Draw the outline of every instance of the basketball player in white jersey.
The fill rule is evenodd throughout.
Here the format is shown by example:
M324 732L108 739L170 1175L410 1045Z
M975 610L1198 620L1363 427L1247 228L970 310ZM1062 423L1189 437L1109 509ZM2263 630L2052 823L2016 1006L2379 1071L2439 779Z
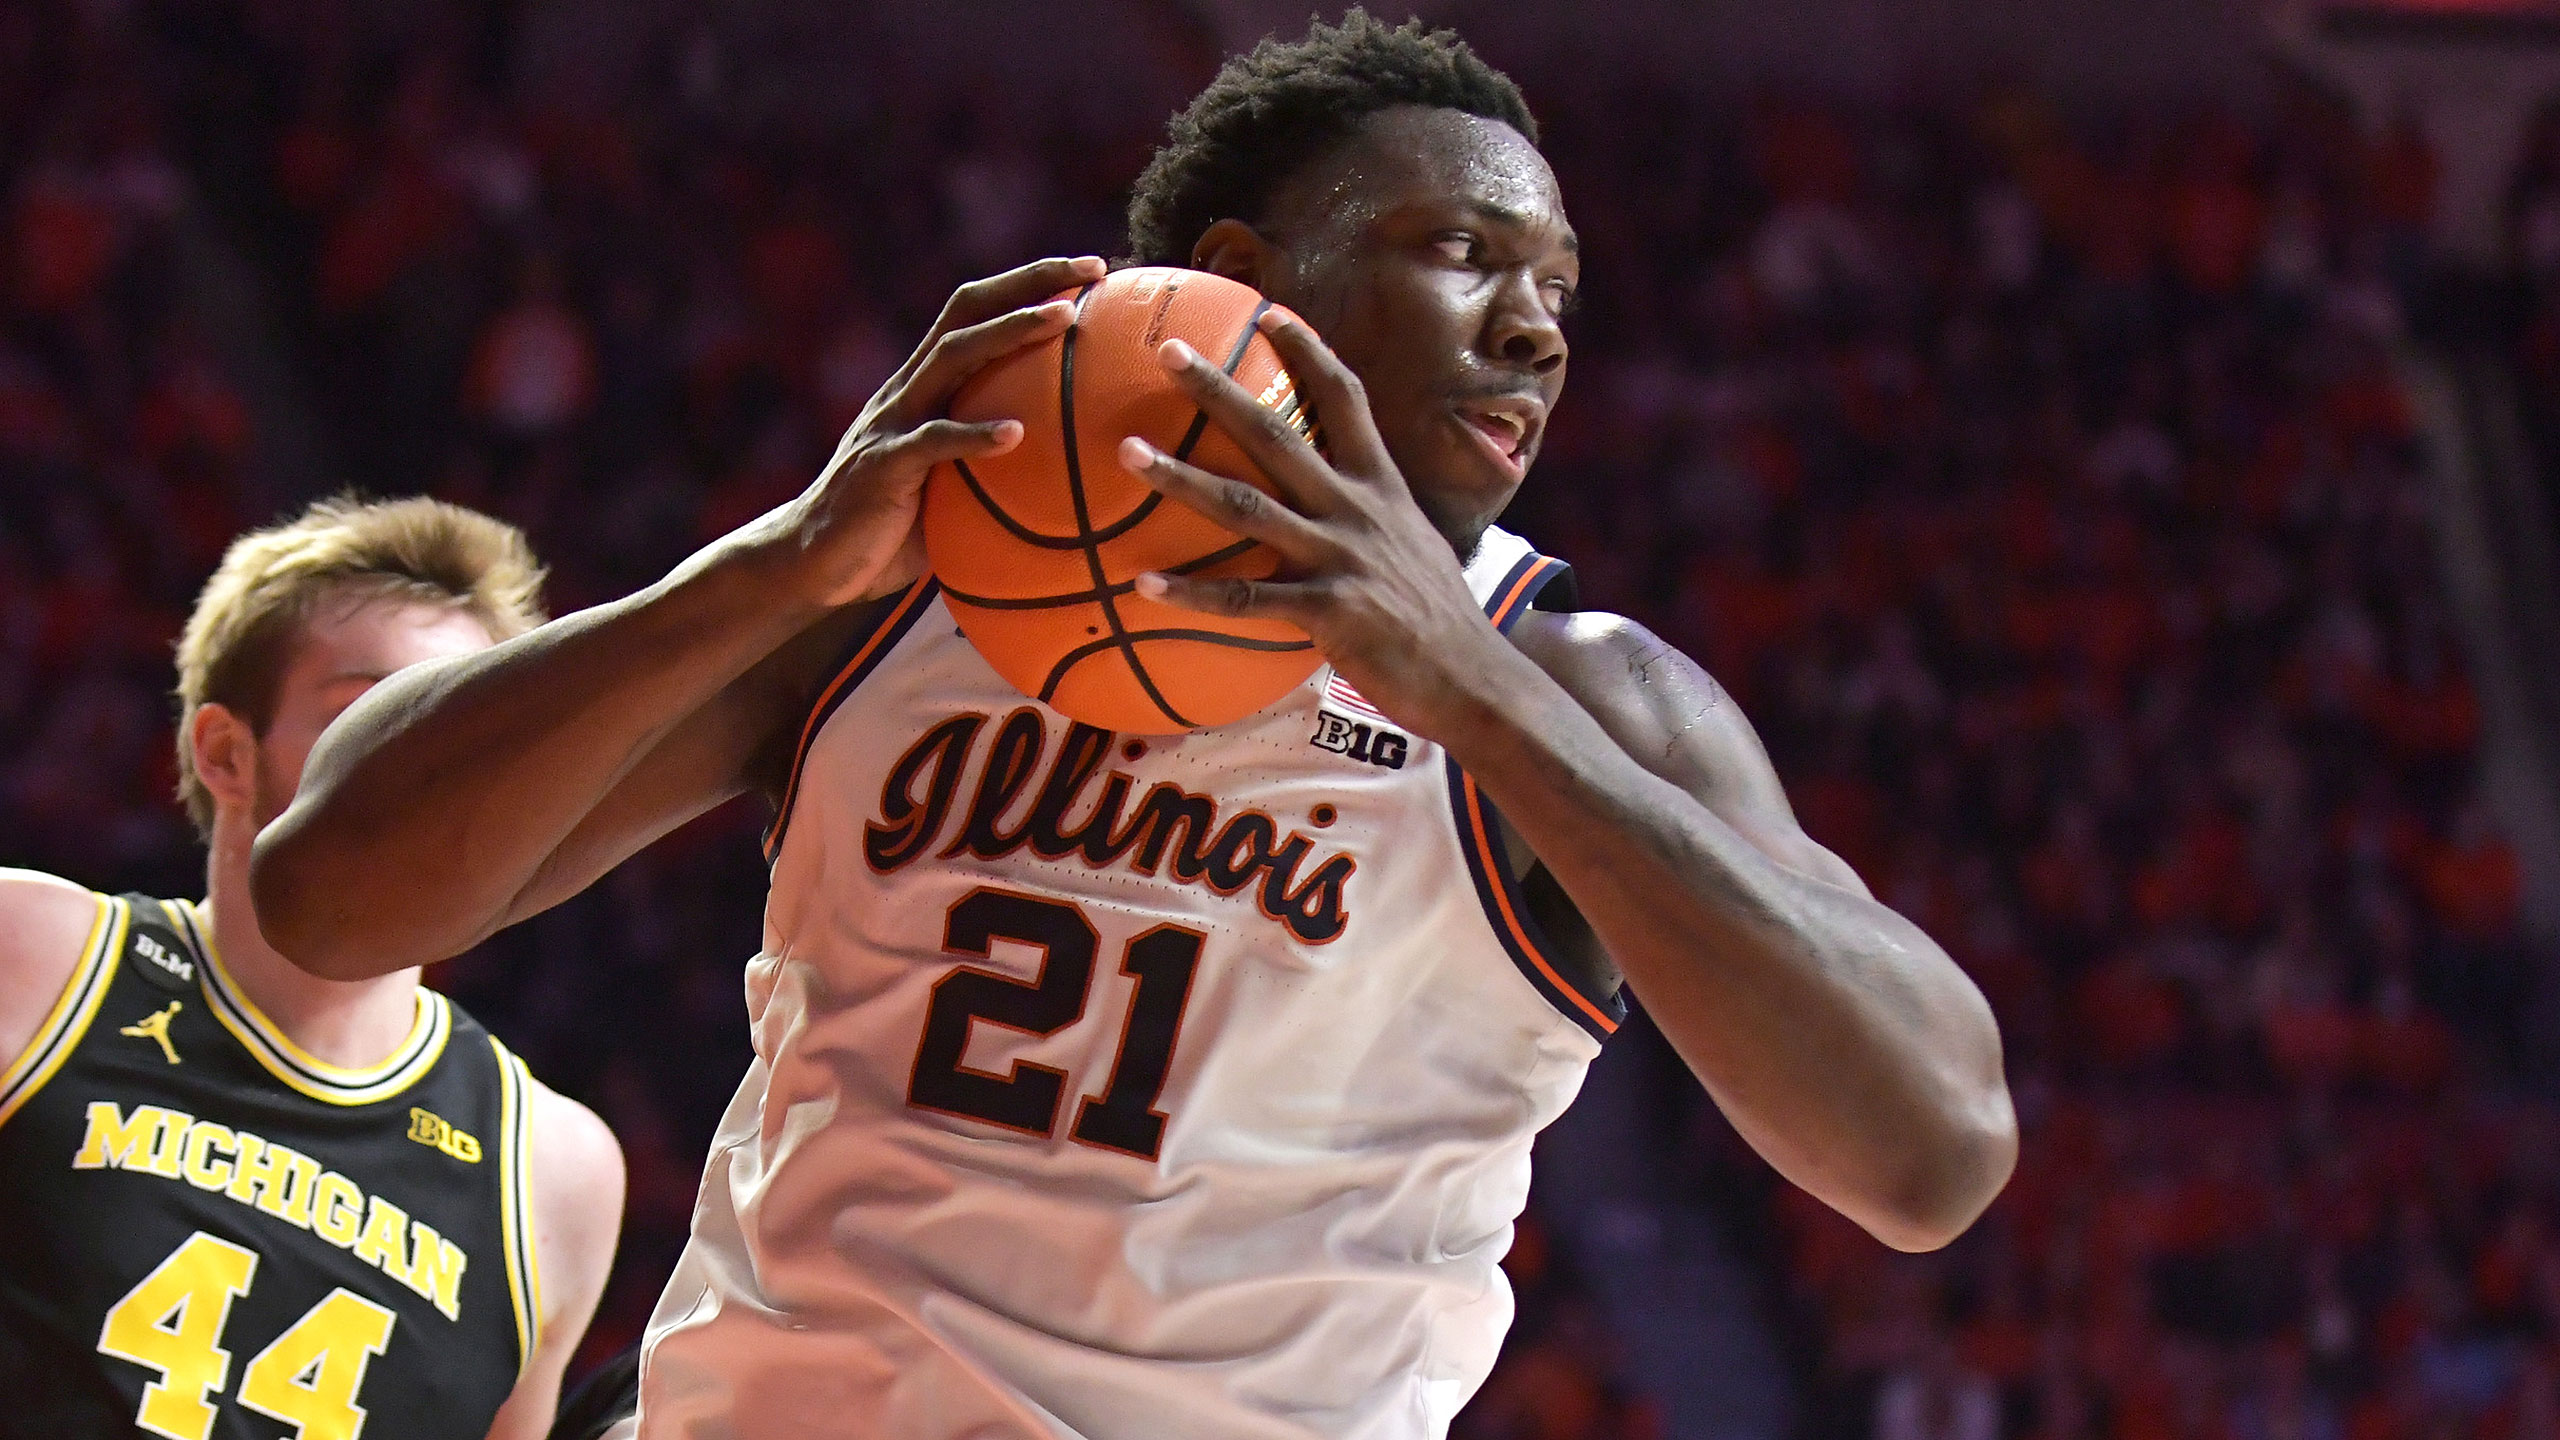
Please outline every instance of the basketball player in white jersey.
M1353 16L1232 63L1176 123L1131 205L1135 258L1213 270L1254 285L1314 326L1271 331L1330 441L1319 455L1179 345L1164 363L1265 470L1281 500L1127 447L1133 470L1289 558L1284 580L1208 587L1156 576L1148 589L1210 613L1284 615L1310 631L1331 664L1270 710L1218 730L1142 740L1079 727L1008 689L956 632L917 556L917 494L931 464L1019 444L1020 426L936 418L973 370L1070 322L1050 294L1100 278L1099 260L1046 261L962 290L802 497L706 549L650 590L387 684L327 738L293 811L261 838L257 894L283 949L319 974L350 977L456 950L561 898L685 818L748 787L776 801L765 945L746 975L757 1055L713 1148L689 1248L651 1326L638 1384L640 1435L1009 1440L1439 1436L1491 1365L1511 1311L1498 1263L1527 1190L1530 1139L1567 1104L1631 989L1747 1139L1789 1177L1897 1248L1934 1248L1966 1227L2006 1179L2016 1142L1991 1016L1948 956L1799 830L1753 733L1706 674L1627 621L1565 606L1558 565L1491 525L1526 473L1563 384L1577 245L1518 91L1450 35Z

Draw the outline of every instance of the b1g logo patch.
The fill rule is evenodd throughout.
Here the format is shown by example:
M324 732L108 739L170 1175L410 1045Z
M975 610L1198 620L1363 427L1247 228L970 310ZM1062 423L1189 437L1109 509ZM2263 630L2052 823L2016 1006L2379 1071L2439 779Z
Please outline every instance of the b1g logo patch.
M453 1126L443 1118L422 1108L412 1107L410 1111L411 1123L407 1138L467 1163L477 1163L483 1156L482 1144L476 1137Z
M1404 768L1410 753L1410 739L1401 732L1352 720L1325 710L1318 710L1316 731L1310 740L1316 747L1383 768L1398 770Z
M1311 743L1319 748L1390 770L1402 770L1410 754L1410 738L1399 730L1347 680L1336 672L1327 675L1322 703Z

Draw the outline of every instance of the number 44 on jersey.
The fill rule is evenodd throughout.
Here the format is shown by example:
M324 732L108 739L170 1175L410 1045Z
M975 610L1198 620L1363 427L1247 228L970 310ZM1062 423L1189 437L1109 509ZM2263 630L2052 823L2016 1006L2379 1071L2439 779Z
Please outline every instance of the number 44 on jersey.
M159 1378L147 1384L134 1422L142 1429L173 1440L207 1440L216 1418L212 1397L225 1389L234 1356L220 1343L234 1302L251 1290L260 1258L254 1251L198 1230L107 1311L97 1350L159 1372ZM356 1400L368 1363L387 1348L396 1317L389 1309L342 1288L336 1289L250 1359L236 1391L239 1405L292 1426L293 1440L355 1440L367 1417Z

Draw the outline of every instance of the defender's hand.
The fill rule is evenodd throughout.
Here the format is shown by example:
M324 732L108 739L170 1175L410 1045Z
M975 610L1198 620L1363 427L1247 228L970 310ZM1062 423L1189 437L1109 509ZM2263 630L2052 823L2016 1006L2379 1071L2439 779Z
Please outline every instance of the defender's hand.
M830 461L807 490L769 517L769 537L787 554L795 585L820 605L833 606L890 593L912 582L925 569L919 527L922 486L935 464L999 454L1020 442L1023 431L1013 419L963 425L944 417L953 395L979 370L1010 353L1053 337L1071 323L1072 305L1048 299L1064 289L1102 279L1107 268L1101 258L1050 258L959 287L906 363L887 380L844 434Z
M1259 323L1318 417L1332 454L1330 461L1277 414L1178 339L1164 343L1158 357L1214 423L1236 440L1271 483L1277 499L1250 484L1204 472L1133 436L1121 443L1121 463L1153 486L1240 535L1267 543L1283 557L1282 579L1212 579L1152 573L1137 578L1137 592L1207 614L1287 620L1307 632L1327 659L1385 713L1420 734L1438 736L1510 652L1470 594L1453 548L1423 514L1377 433L1361 382L1306 326L1272 310Z

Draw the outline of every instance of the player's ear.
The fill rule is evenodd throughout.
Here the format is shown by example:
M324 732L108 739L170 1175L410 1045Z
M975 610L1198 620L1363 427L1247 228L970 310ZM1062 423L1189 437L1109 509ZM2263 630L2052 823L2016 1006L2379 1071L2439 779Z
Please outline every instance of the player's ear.
M206 789L220 802L247 810L254 803L257 737L246 719L222 704L210 702L199 705L189 722L188 739L196 772Z
M1196 242L1191 255L1191 267L1234 280L1268 294L1281 258L1278 248L1246 222L1228 217L1212 223Z

